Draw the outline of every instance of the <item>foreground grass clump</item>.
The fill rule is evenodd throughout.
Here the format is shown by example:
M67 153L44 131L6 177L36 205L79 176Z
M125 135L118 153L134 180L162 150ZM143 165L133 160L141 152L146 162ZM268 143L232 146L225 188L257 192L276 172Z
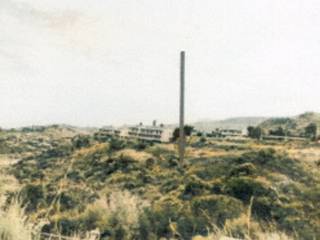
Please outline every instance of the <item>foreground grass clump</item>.
M28 224L27 219L24 213L24 211L17 203L13 203L15 204L10 205L6 211L2 210L0 212L0 239L3 240L32 240L36 238L32 237L36 234L36 227L35 227L30 224Z
M41 231L47 222L43 220L36 223L36 224L32 223L26 214L25 211L18 202L14 201L14 202L7 206L6 210L0 210L0 240L31 240L62 239L66 237L60 234L49 234ZM99 235L92 233L86 233L81 236L76 234L72 234L69 238L71 240L99 240Z
M95 229L99 229L102 239L106 238L110 239L132 239L137 234L136 231L139 227L139 218L143 211L143 209L149 206L148 202L143 200L127 191L120 192L114 191L106 196L106 198L97 201L87 206L85 210L79 214L75 212L71 212L58 214L52 219L52 223L44 227L49 231L55 230L56 226L62 234L69 235L80 230L84 232L90 231Z

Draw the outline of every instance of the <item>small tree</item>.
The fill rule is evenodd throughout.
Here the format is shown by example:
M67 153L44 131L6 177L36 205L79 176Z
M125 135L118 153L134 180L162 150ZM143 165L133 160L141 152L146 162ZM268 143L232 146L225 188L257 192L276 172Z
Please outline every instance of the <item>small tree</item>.
M317 135L317 125L314 123L310 123L305 129L305 135L310 138L314 140L316 139Z
M248 135L250 138L259 139L262 137L263 131L261 127L254 127L250 126L246 129L248 130Z
M248 136L252 138L253 137L254 127L252 126L250 126L247 128Z
M194 127L189 125L185 125L184 128L184 132L185 136L191 136L192 132L194 129ZM179 128L176 128L173 133L172 141L174 142L175 141L179 138L180 132Z
M121 150L125 148L125 142L122 140L116 138L112 138L110 142L109 143L109 149L112 153L112 151L117 151Z
M90 144L90 136L86 135L78 135L73 138L72 139L72 143L73 147L79 149L79 148L88 147Z

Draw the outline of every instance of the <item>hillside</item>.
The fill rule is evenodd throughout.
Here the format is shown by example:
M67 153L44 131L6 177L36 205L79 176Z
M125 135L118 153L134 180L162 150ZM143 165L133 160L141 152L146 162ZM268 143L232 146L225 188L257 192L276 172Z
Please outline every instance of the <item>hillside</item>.
M223 120L215 120L217 121L211 120L199 121L191 124L197 129L197 130L210 132L218 128L225 129L234 129L241 130L245 129L249 126L256 126L267 119L268 118L262 117L238 117L236 118L231 118Z
M305 129L309 124L313 123L317 125L318 129L320 129L320 113L310 112L306 112L306 113L296 116L292 117L272 118L269 119L265 121L258 125L262 128L268 133L271 131L275 131L280 128L284 129L285 132L288 132L288 135L297 136L304 136L305 134Z
M15 176L21 186L19 197L31 221L38 222L44 219L46 223L41 231L70 236L76 233L82 234L97 229L101 234L100 240L113 239L187 239L205 239L195 235L222 234L244 239L275 239L266 235L277 236L285 233L295 239L317 239L320 235L319 229L320 219L319 190L320 182L319 165L320 147L316 145L307 146L296 143L260 143L249 139L241 142L206 140L195 137L188 140L188 144L185 167L181 169L178 164L176 148L174 144L147 144L142 142L114 139L107 141L96 140L93 134L80 134L60 126L47 128L43 131L33 132L12 131L8 133L2 133L2 159L16 159L8 172ZM13 193L6 193L8 203L12 199Z

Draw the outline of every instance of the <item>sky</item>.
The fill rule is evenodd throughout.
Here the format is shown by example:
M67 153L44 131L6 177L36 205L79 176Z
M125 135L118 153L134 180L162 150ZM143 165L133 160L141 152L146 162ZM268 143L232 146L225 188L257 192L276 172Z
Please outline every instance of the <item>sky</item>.
M0 0L0 126L5 127L60 123L84 126L94 126L130 124L142 122L149 123L154 119L166 123L178 123L179 77L179 51L186 50L186 118L189 122L201 119L220 119L238 116L281 116L294 115L307 111L320 111L320 0L223 0L62 0Z

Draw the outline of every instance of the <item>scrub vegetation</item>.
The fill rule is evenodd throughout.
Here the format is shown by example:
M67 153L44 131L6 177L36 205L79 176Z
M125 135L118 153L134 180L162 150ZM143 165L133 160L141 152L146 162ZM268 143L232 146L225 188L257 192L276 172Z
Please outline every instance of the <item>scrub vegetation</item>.
M62 126L50 126L36 130L32 129L3 131L0 134L0 161L4 162L0 180L0 192L3 199L0 215L0 240L38 239L45 237L41 233L73 237L75 239L187 239L191 240L232 238L247 239L304 239L311 240L320 238L320 146L313 142L260 141L252 139L230 140L226 139L216 140L193 136L189 138L185 165L182 169L178 163L176 144L154 144L110 138L106 139L97 138L94 130L85 130Z

